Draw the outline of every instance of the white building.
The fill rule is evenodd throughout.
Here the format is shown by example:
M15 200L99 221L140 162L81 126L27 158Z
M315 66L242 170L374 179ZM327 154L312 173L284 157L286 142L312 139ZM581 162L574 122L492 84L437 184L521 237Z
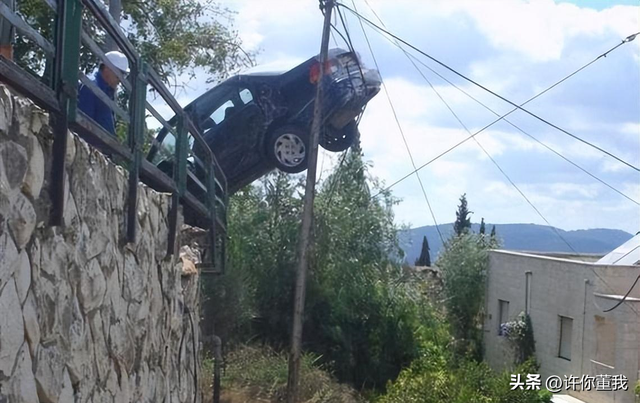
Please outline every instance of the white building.
M513 354L507 340L499 334L500 324L515 319L522 312L528 312L531 318L536 344L536 357L541 366L540 371L544 383L549 376L577 376L622 375L628 379L628 390L607 391L595 390L588 391L572 390L561 392L589 403L634 403L635 398L633 390L639 378L640 362L640 343L638 321L640 309L640 284L636 284L624 302L620 303L640 274L640 266L620 262L638 264L639 257L633 254L640 251L637 244L624 244L621 250L616 250L595 263L506 251L491 251L487 282L484 333L486 360L495 369L513 368ZM619 304L616 309L604 312Z

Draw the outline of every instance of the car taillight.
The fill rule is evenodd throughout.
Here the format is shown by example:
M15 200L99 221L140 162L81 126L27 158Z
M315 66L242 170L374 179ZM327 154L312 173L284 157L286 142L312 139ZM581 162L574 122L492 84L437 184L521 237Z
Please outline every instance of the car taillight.
M316 61L310 68L310 74L309 79L311 83L317 83L319 79L320 73L320 63ZM334 73L338 71L338 62L334 59L330 59L325 62L324 71L324 75L329 75Z

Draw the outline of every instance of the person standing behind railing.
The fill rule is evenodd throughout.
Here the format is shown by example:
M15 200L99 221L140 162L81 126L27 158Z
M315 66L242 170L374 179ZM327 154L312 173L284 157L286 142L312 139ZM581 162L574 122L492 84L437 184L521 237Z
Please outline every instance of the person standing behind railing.
M0 55L4 57L9 60L13 60L14 27L9 21L2 17L0 17ZM10 10L15 12L15 0L1 0Z
M85 85L81 85L79 91L78 104L78 108L89 117L105 129L106 131L115 136L115 120L114 113L111 108L107 105L89 88ZM100 89L112 100L114 100L117 87L120 82L119 78L112 69L103 63L101 63L98 71L91 80ZM129 65L128 60L124 54L118 51L110 51L104 56L124 75L129 74Z

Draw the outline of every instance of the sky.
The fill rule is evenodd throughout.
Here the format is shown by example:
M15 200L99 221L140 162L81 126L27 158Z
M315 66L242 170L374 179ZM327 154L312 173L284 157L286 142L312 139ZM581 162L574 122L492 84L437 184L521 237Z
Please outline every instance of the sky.
M372 8L391 32L470 78L515 103L520 104L640 30L640 7L637 1L578 0L567 2L547 0L422 0L355 0L355 5L362 14L377 23ZM438 223L454 222L459 197L466 192L473 222L547 224L522 194L538 209L550 224L562 229L617 228L634 234L640 230L640 207L570 164L519 130L523 131L640 203L640 173L519 110L507 118L514 126L502 120L476 137L491 159L473 139L418 171ZM526 106L529 111L638 167L640 163L640 38L622 46ZM422 66L422 76L393 42L366 26L366 32L416 166L423 165L469 135L449 109L454 111L462 123L473 133L494 120L497 116ZM246 49L257 53L256 61L262 70L283 70L319 53L323 17L315 0L225 0L221 4L236 12L234 24ZM370 173L389 185L414 170L384 89L369 104L359 127L365 159L371 163ZM415 174L393 187L393 194L402 200L395 208L396 222L416 227L435 224ZM507 113L513 107L414 52L419 60L499 114ZM376 67L357 19L345 10L346 23L354 46L367 68ZM184 104L201 94L207 87L201 77L178 100ZM318 160L323 176L336 163L337 155L323 151ZM331 47L347 45L335 34L330 42ZM520 192L500 172L502 168ZM340 0L352 8L352 0Z

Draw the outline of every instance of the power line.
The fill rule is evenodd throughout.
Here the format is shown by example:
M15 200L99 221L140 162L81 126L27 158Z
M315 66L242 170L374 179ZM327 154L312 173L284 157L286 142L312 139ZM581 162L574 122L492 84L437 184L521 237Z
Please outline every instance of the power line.
M467 81L477 86L485 91L506 102L513 106L516 110L518 109L563 133L603 153L637 171L640 172L640 169L608 151L567 131L522 107L524 104L518 105L475 81L454 69L408 42L397 36L385 29L374 23L354 10L343 4L339 3L337 5L348 10L358 17L361 21L363 20L376 29L397 40L450 71ZM632 41L639 33L628 36L619 46Z
M440 238L443 245L445 244L444 238L441 232L437 221L420 176L410 149L405 136L394 106L385 83L382 77L378 63L361 20L359 20L366 42L373 59L376 68L380 74L381 82L382 85L393 114L395 121L397 125L412 165L424 197ZM354 8L356 7L355 2L353 2Z
M473 139L484 153L508 181L534 210L554 231L563 242L575 253L578 253L575 249L557 230L547 219L516 184L498 163L482 145L477 138L473 137ZM405 51L405 54L410 62L428 84L438 97L444 104L449 111L469 135L473 134L464 123L458 115L425 75L422 72L419 68L408 55ZM384 24L380 18L376 13L376 17L384 27ZM372 7L367 3L368 7L373 11Z
M478 133L476 133L465 140L473 138L481 149L500 171L511 184L523 197L529 204L547 224L558 236L574 253L579 254L572 246L559 232L556 228L552 226L549 222L535 206L510 178L506 173L479 142L475 137ZM467 132L470 134L470 131L440 94L417 66L413 62L406 51L398 45L398 46L405 54L413 65L427 82L432 89ZM640 278L640 274L624 297L613 307L602 311L605 312L609 312L615 309L623 303L624 303ZM598 57L588 64L552 86L536 96L538 96L549 90L586 67L601 57ZM605 281L603 277L598 274L593 267L589 267L595 276L599 278L608 289L613 290L613 288ZM370 9L384 27L384 23L374 10L369 4L367 0L364 1ZM638 312L631 305L627 304L632 311L638 316ZM620 46L620 43L619 45L604 53L605 57L610 52ZM490 110L491 110L479 101L476 100L478 102ZM466 94L475 100L474 98L462 90ZM426 67L431 70L427 65ZM445 81L449 82L446 78ZM452 85L457 88L456 86L450 83ZM516 128L518 127L512 124Z
M608 312L612 311L618 307L623 303L625 303L629 295L636 285L639 279L640 279L640 274L635 280L634 282L622 299L615 305L608 309L602 311L604 312Z
M421 170L443 156L465 143L473 137L474 137L512 113L517 110L515 107L514 109L500 116L496 119L475 132L472 136L467 137L427 162L420 166L417 170ZM621 45L618 45L598 57L569 75L521 104L523 106L537 98L575 74L593 63L601 57L609 53ZM383 189L383 191L387 191L412 175L416 171L412 171L394 182L390 185ZM379 192L372 197L376 197L383 192ZM635 38L635 35L632 35L627 38ZM630 42L626 40L622 42L624 43ZM634 203L636 203L634 199Z
M435 70L408 52L396 41L395 42L389 38L385 36L388 41L399 48L409 59L412 64L423 78L433 87L429 81L424 75L418 66L414 62L418 62L440 78L459 91L494 114L519 131L558 156L594 179L604 185L633 203L640 206L640 203L621 191L562 154L524 130L504 117L500 117L498 113L463 89L459 87ZM592 64L621 45L621 43L600 55L593 60L541 92L536 97L540 96ZM382 25L385 29L386 26L367 0L364 0L371 11Z

